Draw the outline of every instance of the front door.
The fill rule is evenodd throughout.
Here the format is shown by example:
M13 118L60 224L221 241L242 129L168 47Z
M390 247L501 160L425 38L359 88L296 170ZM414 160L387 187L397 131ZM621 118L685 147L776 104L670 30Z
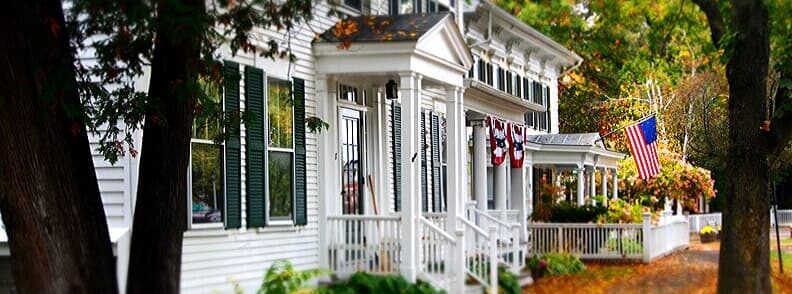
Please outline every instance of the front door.
M364 176L364 159L363 152L364 148L363 143L363 111L341 107L339 113L339 134L341 166L341 186L342 190L340 195L343 214L364 214L363 205L365 185Z

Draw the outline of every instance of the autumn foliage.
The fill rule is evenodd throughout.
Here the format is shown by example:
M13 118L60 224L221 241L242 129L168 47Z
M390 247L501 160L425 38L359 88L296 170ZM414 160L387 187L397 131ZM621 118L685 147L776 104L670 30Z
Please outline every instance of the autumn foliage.
M659 156L662 166L660 174L647 180L639 179L634 159L629 157L620 162L619 175L619 185L620 197L639 201L645 205L662 206L665 200L662 198L680 200L685 210L693 212L699 212L698 200L700 196L706 199L715 197L717 192L714 186L714 182L708 170L691 165L681 161L677 155L670 152L661 150Z

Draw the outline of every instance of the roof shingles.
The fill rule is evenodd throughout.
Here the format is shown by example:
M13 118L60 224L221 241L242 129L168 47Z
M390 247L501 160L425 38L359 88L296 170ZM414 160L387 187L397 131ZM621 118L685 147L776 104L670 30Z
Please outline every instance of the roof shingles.
M318 36L316 42L342 43L348 45L355 42L373 42L396 41L413 41L417 40L442 20L450 14L447 13L433 13L429 14L408 14L392 16L383 15L354 17L338 21L336 25L330 28Z

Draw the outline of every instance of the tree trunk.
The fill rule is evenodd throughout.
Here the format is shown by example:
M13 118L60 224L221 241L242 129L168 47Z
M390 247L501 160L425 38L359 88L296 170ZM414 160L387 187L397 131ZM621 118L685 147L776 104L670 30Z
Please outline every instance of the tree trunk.
M17 290L22 293L118 293L116 271L107 226L82 115L73 65L74 58L64 26L64 17L60 1L9 1L0 14L0 128L0 207L9 241L12 270Z
M733 31L737 34L734 39L732 55L727 65L727 76L729 84L729 141L728 158L729 192L726 196L719 266L718 293L771 293L769 262L769 223L770 195L767 133L759 129L764 122L767 101L766 84L769 56L768 25L768 16L766 8L761 0L732 0L732 19Z
M179 287L183 233L186 227L187 216L186 179L190 148L191 129L196 98L193 86L198 80L201 34L205 29L199 17L205 13L204 2L199 0L159 1L157 36L152 66L148 102L150 106L145 120L141 154L139 181L132 234L128 289L128 293L179 293Z

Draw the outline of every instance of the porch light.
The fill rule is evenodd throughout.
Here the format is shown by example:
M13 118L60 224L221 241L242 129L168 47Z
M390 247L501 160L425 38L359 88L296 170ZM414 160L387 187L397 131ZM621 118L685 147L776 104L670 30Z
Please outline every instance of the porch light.
M398 84L393 80L389 80L386 84L386 98L389 99L397 99L398 97L397 88Z

